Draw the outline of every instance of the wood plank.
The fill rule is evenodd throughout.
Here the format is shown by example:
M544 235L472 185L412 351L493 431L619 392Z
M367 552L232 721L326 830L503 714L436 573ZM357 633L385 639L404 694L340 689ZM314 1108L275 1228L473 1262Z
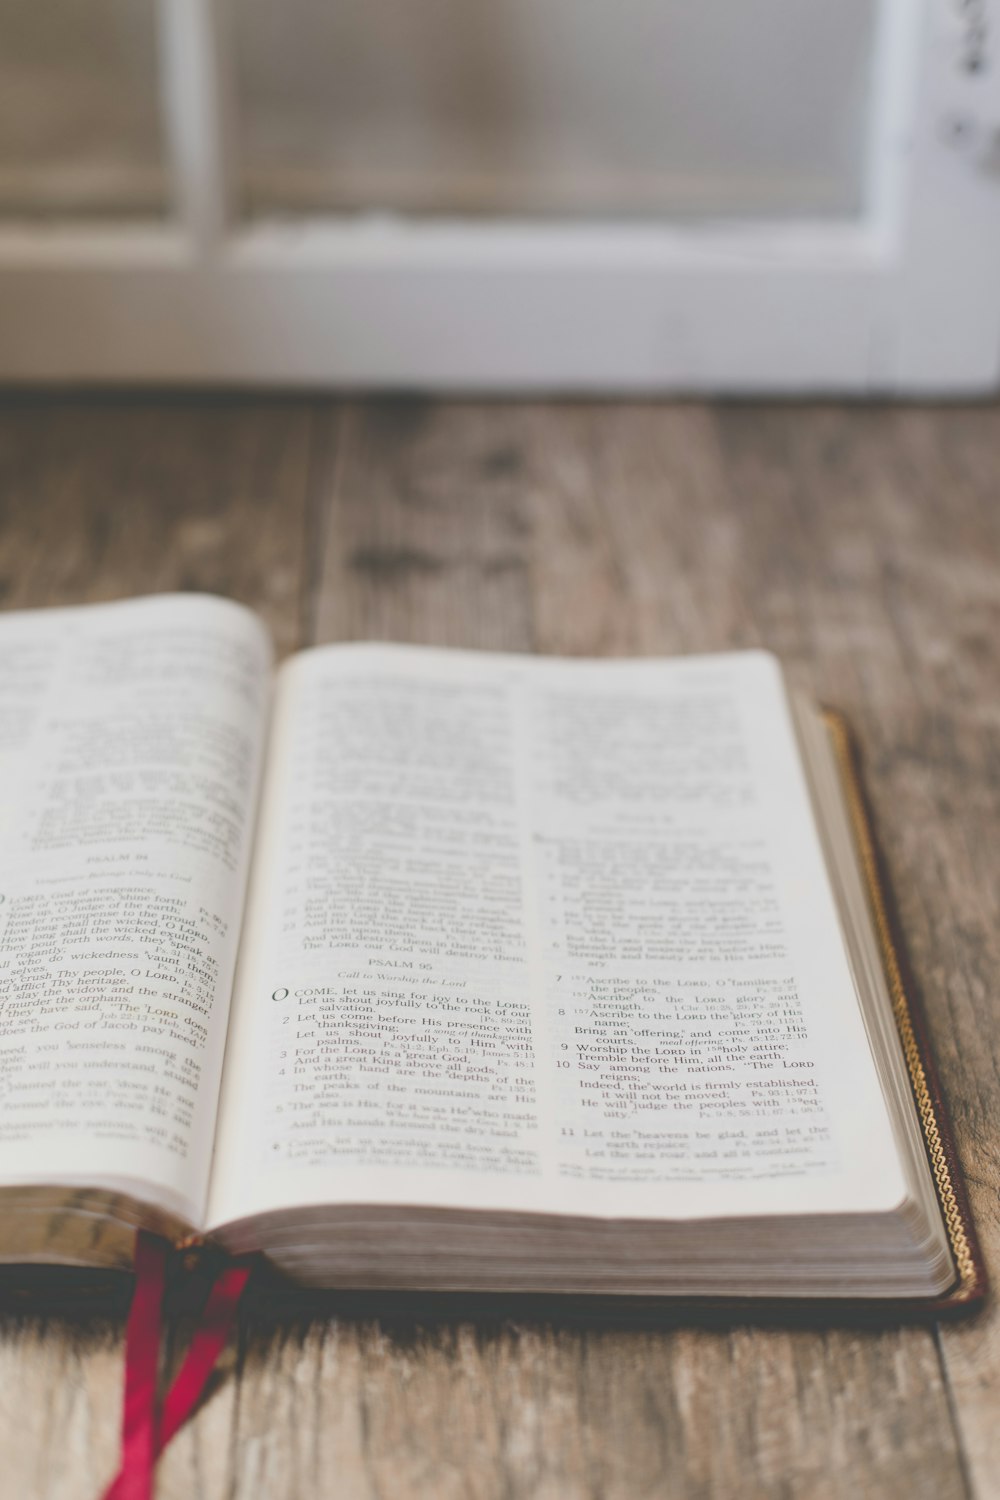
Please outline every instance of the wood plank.
M282 651L299 644L308 450L312 408L307 402L236 399L51 399L27 397L0 402L0 521L4 545L0 560L0 603L5 608L44 607L171 590L219 592L248 603L265 617Z
M671 652L769 643L788 660L797 679L859 715L865 734L880 714L904 648L867 563L868 511L853 497L859 463L885 527L902 511L895 419L889 414L658 406L441 406L403 403L339 411L329 432L328 500L314 614L316 639L381 638L574 653ZM321 1492L333 1464L346 1495L649 1495L959 1496L967 1490L933 1333L911 1327L880 1332L694 1331L615 1333L507 1329L495 1335L429 1330L411 1344L374 1341L343 1327L331 1362L315 1331L302 1344L315 1364L312 1417L297 1439L292 1466L304 1488ZM294 1493L268 1413L296 1401L297 1359L278 1336L243 1369L238 1448L252 1447L259 1467L239 1480L239 1492ZM848 581L852 562L871 618L860 635Z
M262 607L287 650L300 639L377 637L569 652L651 652L765 643L781 652L799 682L847 709L862 732L878 814L991 1260L997 1262L996 1168L997 1070L989 998L997 957L996 677L999 414L994 410L887 411L836 408L357 405L332 409L313 449L308 547L303 499L310 465L310 413L301 403L23 401L0 407L0 576L6 608L177 587L217 588ZM960 1496L968 1490L948 1404L954 1403L976 1495L995 1494L998 1339L994 1314L941 1332L948 1388L932 1336L920 1330L577 1332L521 1327L404 1330L320 1319L289 1327L253 1320L237 1367L164 1463L159 1493L166 1495L617 1495ZM92 1496L113 1459L120 1381L118 1326L7 1316L0 1339L0 1448L11 1493ZM304 619L296 596L304 567L313 571L313 593Z
M498 1500L501 1496L627 1500L637 1496L927 1496L956 1497L964 1493L941 1397L938 1361L932 1342L821 1331L570 1331L526 1326L395 1329L320 1320L258 1336L242 1367L232 1494L290 1500L292 1496L382 1497ZM167 1460L162 1495L181 1500L188 1477Z
M400 401L349 406L334 412L326 437L327 473L317 473L318 530L322 538L313 609L313 638L318 641L356 638L410 640L439 645L523 649L530 643L533 592L528 575L532 555L527 544L524 455L497 430L493 407L472 406L434 407L420 402Z
M1000 812L998 676L1000 672L1000 517L996 477L1000 471L1000 410L987 409L824 413L811 434L764 420L763 435L748 422L730 422L729 438L745 459L764 442L780 445L803 508L825 470L836 478L824 487L830 503L814 508L815 551L828 560L829 586L803 591L818 649L812 674L819 690L850 709L867 744L870 784L907 936L955 1122L972 1200L994 1286L1000 1282L997 1142L1000 1116L1000 1040L997 1035L995 992L1000 963L1000 881L995 851ZM942 1326L940 1337L945 1369L972 1484L978 1495L994 1496L1000 1471L1000 1323L995 1304L972 1323Z
M305 505L311 410L307 403L265 401L18 399L0 401L0 601L5 609L61 605L162 590L207 590L231 595L260 609L285 650L299 644L301 591L305 554ZM90 1500L110 1477L116 1464L122 1376L121 1321L55 1318L41 1310L0 1316L0 1494ZM179 1462L197 1471L199 1483L186 1494L227 1493L236 1384L230 1381L209 1404L191 1433L178 1438Z

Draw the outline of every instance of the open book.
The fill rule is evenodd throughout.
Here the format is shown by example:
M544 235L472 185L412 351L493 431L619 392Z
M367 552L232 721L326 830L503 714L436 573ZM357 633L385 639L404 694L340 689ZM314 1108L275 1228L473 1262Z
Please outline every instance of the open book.
M0 616L0 1259L128 1265L137 1226L261 1252L294 1279L327 1286L756 1297L939 1298L961 1281L967 1248L928 1156L928 1119L898 1027L880 924L829 727L814 706L790 699L779 665L766 652L605 663L379 645L332 646L298 653L275 674L265 627L244 607L202 595Z

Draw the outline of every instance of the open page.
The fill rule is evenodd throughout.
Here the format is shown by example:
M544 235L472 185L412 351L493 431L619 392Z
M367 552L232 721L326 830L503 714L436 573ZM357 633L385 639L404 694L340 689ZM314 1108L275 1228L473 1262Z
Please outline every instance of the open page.
M904 1197L904 1180L859 1013L777 664L763 652L659 662L573 662L377 646L327 648L297 656L282 673L226 1067L208 1218L213 1225L302 1204L411 1204L640 1218L888 1210Z
M203 1213L267 707L270 649L262 624L238 605L203 597L166 596L130 602L0 616L0 1184L78 1184L136 1193L195 1223Z

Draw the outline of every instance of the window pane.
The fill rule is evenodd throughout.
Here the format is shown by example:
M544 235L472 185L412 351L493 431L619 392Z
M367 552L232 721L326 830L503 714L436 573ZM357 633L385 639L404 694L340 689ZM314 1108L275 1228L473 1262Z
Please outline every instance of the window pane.
M857 213L862 195L875 0L574 0L235 0L238 85L241 102L244 201L250 212L333 208L489 213L640 213L677 216Z
M145 215L165 212L167 193L159 114L154 0L0 0L0 213L7 215Z

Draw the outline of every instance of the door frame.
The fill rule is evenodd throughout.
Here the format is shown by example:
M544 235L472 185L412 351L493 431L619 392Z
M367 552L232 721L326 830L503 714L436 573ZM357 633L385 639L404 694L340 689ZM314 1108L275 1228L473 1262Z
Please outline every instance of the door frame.
M855 221L690 224L467 221L366 216L241 223L237 211L237 129L226 0L159 0L163 102L175 211L170 223L16 224L0 227L0 379L12 381L179 382L516 391L642 391L968 393L993 389L1000 369L1000 0L882 0L873 66L877 77L863 215Z

